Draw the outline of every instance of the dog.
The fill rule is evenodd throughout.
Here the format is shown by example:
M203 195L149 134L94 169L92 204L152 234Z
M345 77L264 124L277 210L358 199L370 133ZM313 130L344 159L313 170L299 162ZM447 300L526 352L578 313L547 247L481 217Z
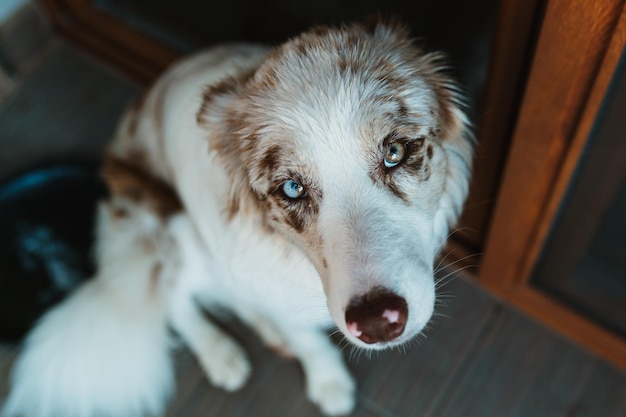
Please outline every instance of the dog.
M346 340L361 349L380 350L402 345L418 336L432 317L435 301L434 260L460 214L469 187L474 143L459 87L447 74L441 54L425 52L412 43L407 30L397 23L381 20L338 27L317 27L273 49L258 45L238 44L217 47L183 60L165 73L150 90L127 109L105 157L102 173L112 193L97 209L96 276L41 319L29 335L12 373L10 393L3 416L54 417L134 416L163 414L174 389L174 372L170 354L172 334L176 334L196 356L211 383L230 392L243 386L252 371L243 349L203 313L227 309L256 331L266 344L296 357L304 369L307 397L329 416L350 414L355 405L355 384L338 350L325 331L335 325Z

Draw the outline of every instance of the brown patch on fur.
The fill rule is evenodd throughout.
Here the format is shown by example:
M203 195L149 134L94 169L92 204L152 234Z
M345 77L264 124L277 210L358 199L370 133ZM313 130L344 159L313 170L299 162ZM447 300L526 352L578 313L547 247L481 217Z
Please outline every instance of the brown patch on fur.
M297 52L301 55L305 57L308 56L309 49L307 45L303 42L299 42L294 45Z
M281 212L279 216L298 233L302 233L314 220L318 213L318 204L310 197L306 197L296 200L291 200L286 197L277 197L275 201Z
M256 132L241 133L249 128L241 102L244 98L240 95L246 84L256 74L256 68L226 78L217 84L206 87L202 96L202 102L196 115L196 119L199 126L209 128L212 134L209 138L209 149L215 152L229 174L231 182L231 191L225 209L229 220L233 219L240 211L253 210L257 211L263 224L268 224L260 210L262 198L254 193L249 184L248 169L242 155L248 152L256 140ZM211 117L218 119L219 123L212 124Z
M279 165L279 156L281 148L277 145L273 145L266 151L264 155L261 159L259 165L259 171L263 172L268 178L271 173L275 171Z
M114 207L112 213L113 217L114 217L117 219L123 219L127 217L128 217L129 214L127 209L120 207Z
M425 81L429 84L433 91L437 102L437 113L433 108L429 111L432 116L437 118L438 127L433 136L437 135L439 139L444 140L456 136L464 127L453 113L454 109L459 107L458 93L454 91L455 82L441 69L444 65L445 60L442 55L434 53L424 55L421 60L422 75Z
M182 210L182 204L174 190L162 180L151 175L149 171L142 164L142 154L136 154L125 159L109 155L105 157L102 169L103 176L110 190L114 194L119 195L149 207L162 218L166 218Z
M410 201L407 194L402 191L398 186L394 180L392 174L387 173L383 175L383 181L385 185L394 195L408 204Z
M450 100L449 92L448 92L443 88L436 88L435 91L439 105L439 125L444 129L446 129L451 126L451 125L454 120L452 113L449 106Z
M408 80L399 76L399 75L395 73L395 68L390 64L386 64L378 68L374 75L377 80L382 84L387 86L391 89L395 91L399 90L408 84Z
M227 170L231 177L231 190L227 204L225 208L228 214L228 219L232 220L236 214L243 210L244 212L252 210L256 211L264 224L266 224L266 220L260 212L260 208L265 196L259 196L252 189L249 182L249 172L245 162L242 157L242 152L246 152L245 147L256 141L256 133L252 133L241 142L235 136L221 138L210 143L210 149L215 151ZM228 124L233 130L237 129L241 129L244 122L240 120L235 112L227 112L225 118Z
M427 156L429 160L433 158L433 148L432 144L429 143L426 149Z
M283 360L292 361L296 359L295 355L293 353L287 346L274 344L269 344L271 345L267 345L270 350Z
M161 90L156 97L153 108L153 119L156 131L161 133L163 122L164 117L165 95L165 91Z
M158 292L161 275L163 268L162 263L158 262L152 267L151 271L148 288L148 297L152 297L156 296Z
M146 99L147 93L144 93L138 97L134 99L127 111L129 119L129 121L127 133L127 137L131 139L135 137L137 131L139 119L139 114L144 104Z
M321 26L315 26L308 31L308 34L315 36L318 36L323 37L329 34L332 30L329 26L323 26L319 25Z
M239 198L235 196L231 196L226 207L226 211L228 220L232 220L240 210L240 200Z
M400 100L398 100L398 107L397 114L402 118L406 118L409 116L409 112L408 108L404 102Z
M431 158L433 150L431 144L425 145L426 137L418 137L418 138L407 143L407 150L409 154L404 164L407 171L416 176L421 181L427 181L430 177L430 170L427 163L425 163L426 157L428 154L428 150L430 147L430 154L429 159Z
M295 210L288 210L286 213L286 217L287 221L296 232L302 233L306 225L306 217L303 210L293 209Z
M386 28L395 34L397 38L403 39L409 37L410 33L407 27L397 17L390 15L386 15L378 13L368 15L363 21L361 25L366 33L373 35L382 28Z
M260 88L268 90L271 90L276 88L278 84L278 74L276 69L272 66L268 66L264 71L256 74L256 80L259 84Z
M413 163L412 159L419 157L423 160L423 150L426 138L423 136L421 136L409 141L406 143L408 155L406 163Z
M128 116L129 118L128 128L126 137L130 139L135 138L136 136L138 126L138 122L139 118L136 110L131 110Z
M208 112L215 99L220 96L235 95L241 88L255 73L256 69L245 71L239 74L227 77L215 84L207 86L203 91L201 104L196 116L196 120L199 125L205 125L210 123L208 119Z
M346 59L342 57L340 58L338 58L337 64L339 68L340 72L340 73L344 74L348 71L349 65L347 59Z
M157 248L157 247L154 241L150 239L143 239L142 244L142 248L145 254L152 254L156 252Z
M128 125L127 134L126 136L130 139L134 138L136 135L139 122L138 109L134 105L129 109L128 113L129 121Z

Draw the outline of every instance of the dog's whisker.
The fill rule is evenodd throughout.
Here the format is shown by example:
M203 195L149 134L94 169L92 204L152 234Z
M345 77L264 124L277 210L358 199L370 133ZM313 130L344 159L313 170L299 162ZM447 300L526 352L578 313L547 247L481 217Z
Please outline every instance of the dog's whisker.
M435 286L436 290L437 290L447 285L455 279L461 276L461 272L467 269L476 267L476 265L470 264L472 265L467 265L463 267L456 269L442 277L437 279L435 282Z
M453 267L453 266L466 260L475 257L479 257L483 255L482 253L474 253L455 260L449 263L447 263L442 265L438 265L438 267L434 269L434 274L436 274L445 269ZM451 254L452 252L448 253ZM439 263L442 264L442 262Z
M328 336L332 337L338 334L342 334L341 330L338 328L336 328L328 334L330 335Z
M348 361L354 363L355 361L358 362L358 355L355 359L355 354L357 354L359 349L358 348L357 346L353 345L351 345L351 347L350 352L348 357Z
M449 303L445 300L436 300L435 305L435 307L447 308L450 306ZM439 313L435 312L434 311L433 316L434 316Z
M459 227L455 228L447 234L446 238L444 239L442 244L438 247L437 252L440 252L446 245L448 241L454 234L459 232L464 231L476 232L476 229L471 227L466 226L464 227Z
M456 298L456 295L453 293L449 291L445 291L441 292L437 292L436 297L439 298Z
M469 264L459 268L453 268L450 272L443 276L438 278L435 283L438 290L440 288L440 284L445 283L443 282L447 283L446 280L450 281L449 280L449 277L454 276L452 277L460 276L463 271L467 269L474 268L478 265L473 264Z
M341 353L344 354L347 347L351 345L348 340L344 337L340 339L337 344Z
M454 251L454 249L451 249L446 255L442 257L433 269L434 270L434 274L435 274L441 269L439 269L440 267L450 255L452 255Z

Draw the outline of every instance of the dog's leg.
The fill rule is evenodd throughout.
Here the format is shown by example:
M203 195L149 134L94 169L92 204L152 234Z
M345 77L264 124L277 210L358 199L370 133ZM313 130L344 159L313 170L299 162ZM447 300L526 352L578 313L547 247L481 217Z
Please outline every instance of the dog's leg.
M325 333L316 329L297 329L284 334L289 348L299 360L305 373L307 394L309 399L320 407L323 413L332 416L349 414L355 406L355 383L347 368L339 351L331 342Z
M303 368L306 381L307 397L314 403L319 406L323 413L332 416L349 414L353 410L355 403L355 384L348 370L338 349L333 344L324 332L317 328L308 326L298 327L274 320L254 310L238 308L236 314L254 330L266 344L280 356L298 359Z
M249 326L255 330L258 335L268 347L278 355L286 359L294 359L295 357L294 353L290 350L286 339L280 330L273 322L259 314L243 314L243 312L238 309L237 313Z
M180 274L171 294L169 313L169 322L197 357L209 380L212 384L228 391L233 391L243 387L251 372L251 367L243 350L238 343L208 319L202 312L200 306L195 302L194 295L205 295L211 291L209 282L212 271L206 260L207 254L202 251L203 246L199 241L189 220L184 214L173 219L170 225L170 230L178 244L181 256Z
M247 380L251 372L251 368L244 351L234 340L206 318L195 304L192 298L186 300L180 299L173 303L170 312L170 321L174 328L197 357L209 380L212 384L228 391L233 391L241 388Z

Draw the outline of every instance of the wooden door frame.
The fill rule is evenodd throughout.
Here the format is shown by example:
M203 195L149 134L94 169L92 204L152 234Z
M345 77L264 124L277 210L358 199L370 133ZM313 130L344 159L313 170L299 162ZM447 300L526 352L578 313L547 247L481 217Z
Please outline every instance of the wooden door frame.
M90 0L37 0L42 6L50 18L55 30L68 39L101 57L126 73L136 81L144 85L148 85L158 77L166 67L179 57L179 53L154 39L95 7Z
M504 166L505 156L507 154L534 52L537 32L542 20L544 0L500 0L491 49L491 56L481 108L476 124L478 128L476 134L479 144L475 158L472 182L464 213L459 223L458 231L454 232L452 245L460 252L467 253L482 252L484 244Z
M624 0L606 0L602 2L588 2L584 0L551 0L548 4L512 143L485 249L485 253L479 275L479 281L492 292L515 305L626 370L626 341L571 310L566 306L529 285L531 275L565 194L626 44L626 9Z

